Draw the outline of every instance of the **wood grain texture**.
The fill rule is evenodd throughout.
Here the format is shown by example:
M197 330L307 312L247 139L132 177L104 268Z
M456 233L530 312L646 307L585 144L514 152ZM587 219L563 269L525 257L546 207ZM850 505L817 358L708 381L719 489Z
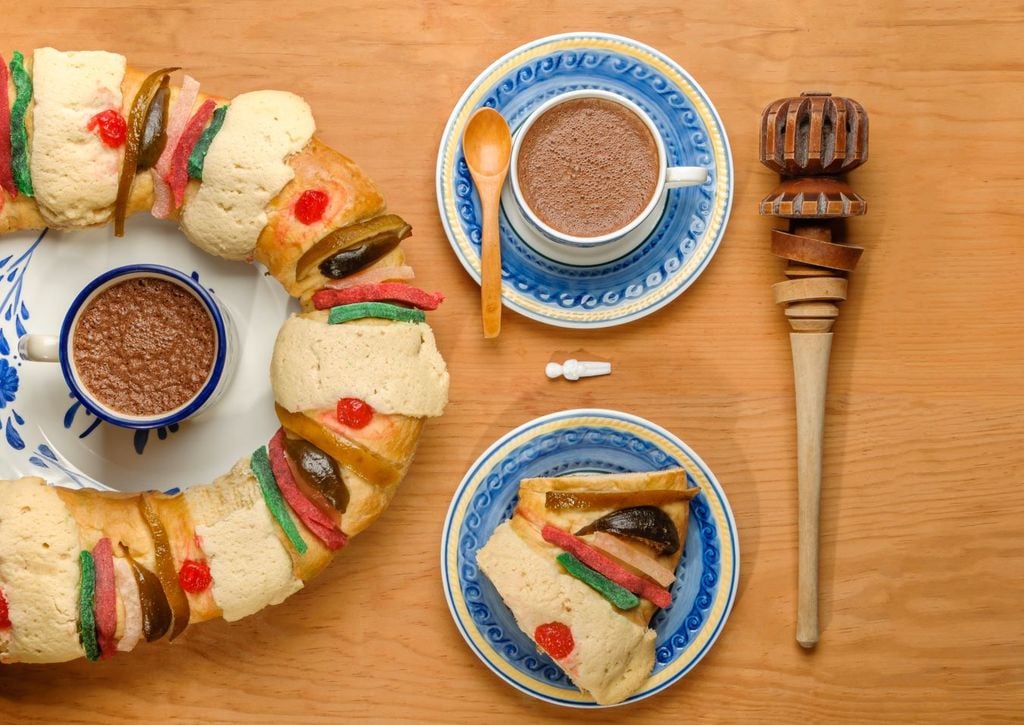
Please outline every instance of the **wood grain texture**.
M831 332L806 333L797 329L790 337L793 360L797 430L798 536L798 583L796 637L797 643L806 648L814 647L819 642L819 601L820 499L821 495L825 405L827 398L828 367L833 336Z
M310 100L324 140L353 156L385 190L390 205L415 227L407 252L426 289L445 289L449 300L431 319L452 373L452 403L445 418L427 425L416 461L390 511L304 591L282 604L236 624L210 623L186 632L182 644L145 647L110 662L0 668L0 718L11 723L182 719L188 721L536 721L545 720L731 722L979 721L1021 719L1024 705L1024 348L1021 287L1024 270L1024 119L1023 8L1019 2L686 2L391 2L131 0L27 0L3 4L4 47L110 48L142 68L181 63L207 87L226 96L264 87L294 90ZM740 591L729 625L707 658L677 686L628 710L584 715L540 704L504 685L463 645L444 604L438 572L440 530L450 497L466 468L494 438L534 416L576 406L607 406L644 416L679 434L709 463L729 493L743 546ZM736 203L723 245L701 280L677 301L643 321L610 331L556 331L507 312L498 342L480 335L479 290L456 262L437 219L433 172L440 133L453 104L471 80L498 55L541 35L578 29L617 31L651 44L683 63L715 101L731 138L736 170ZM758 202L778 181L758 160L758 118L765 103L808 89L826 89L862 102L871 117L871 158L854 179L871 212L847 223L847 241L866 247L836 324L827 403L821 507L820 646L807 654L794 641L797 557L795 414L787 322L771 296L785 263L769 254L770 220L757 216ZM553 354L583 351L614 361L614 375L575 383L546 381L542 370Z

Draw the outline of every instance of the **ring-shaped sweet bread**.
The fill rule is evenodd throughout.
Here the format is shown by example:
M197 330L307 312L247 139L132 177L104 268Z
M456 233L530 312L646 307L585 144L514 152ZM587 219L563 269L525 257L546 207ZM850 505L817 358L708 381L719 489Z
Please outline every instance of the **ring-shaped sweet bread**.
M224 476L174 495L62 489L32 477L0 482L0 662L61 662L83 656L96 659L131 650L139 640L175 639L190 624L219 616L232 621L283 600L319 572L348 539L367 528L385 509L409 467L425 417L440 415L447 401L448 373L421 311L434 309L442 298L408 285L412 276L399 245L411 229L400 217L385 213L384 198L354 162L315 139L312 113L301 97L280 91L248 92L228 101L201 93L192 78L171 84L172 68L149 74L128 68L122 55L98 51L63 52L43 47L26 58L17 52L0 69L0 152L0 233L47 227L70 229L113 223L119 235L129 214L143 211L179 223L187 239L221 258L260 262L305 309L285 322L275 344L271 378L281 428L267 445L241 459Z

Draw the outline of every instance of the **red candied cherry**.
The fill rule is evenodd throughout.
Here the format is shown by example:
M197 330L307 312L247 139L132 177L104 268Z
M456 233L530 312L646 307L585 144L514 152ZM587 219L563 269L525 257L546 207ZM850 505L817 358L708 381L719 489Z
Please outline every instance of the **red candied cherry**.
M357 398L343 398L338 401L336 413L338 421L342 424L355 429L360 429L365 427L371 422L374 412L372 408L365 402Z
M87 130L96 132L104 144L111 148L117 148L125 143L127 132L127 123L119 112L111 109L96 114L87 122Z
M187 592L192 593L199 593L209 588L212 583L212 576L209 567L205 561L199 561L187 559L182 564L179 574L179 582L182 589Z
M0 591L0 629L7 629L11 627L11 622L9 616L8 604L2 591Z
M555 660L561 660L569 656L575 647L573 636L570 627L560 622L551 622L537 626L534 634L534 638L538 645Z
M324 191L316 189L310 189L305 191L301 194L294 207L294 214L299 221L306 225L310 225L319 221L322 219L328 205L329 197Z

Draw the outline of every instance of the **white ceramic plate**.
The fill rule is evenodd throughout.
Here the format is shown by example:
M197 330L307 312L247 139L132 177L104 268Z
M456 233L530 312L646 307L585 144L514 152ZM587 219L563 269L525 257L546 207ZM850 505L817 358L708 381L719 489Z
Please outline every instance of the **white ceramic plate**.
M739 575L739 545L735 523L726 495L706 464L676 436L647 420L611 410L583 409L555 413L527 422L499 439L472 465L454 495L442 534L441 567L445 595L455 623L471 649L501 679L524 693L553 704L583 708L600 707L574 687L559 667L522 632L493 586L477 567L476 553L499 524L512 516L521 478L566 475L574 473L644 471L684 467L691 485L702 490L693 500L684 552L672 589L673 605L655 615L651 626L657 631L655 667L647 683L626 702L641 700L665 689L689 672L712 646L723 628L734 601Z
M110 227L71 232L15 233L0 239L0 479L35 474L60 485L129 491L160 490L209 482L268 439L277 427L269 378L269 362L277 331L288 314L297 308L277 282L256 266L214 258L193 247L174 225L138 215L128 220L125 238L115 238ZM57 364L25 362L18 357L17 341L24 332L56 334L69 304L87 282L112 267L143 262L167 265L193 275L227 306L238 330L240 359L235 376L221 401L195 420L148 432L135 432L99 422L72 397Z

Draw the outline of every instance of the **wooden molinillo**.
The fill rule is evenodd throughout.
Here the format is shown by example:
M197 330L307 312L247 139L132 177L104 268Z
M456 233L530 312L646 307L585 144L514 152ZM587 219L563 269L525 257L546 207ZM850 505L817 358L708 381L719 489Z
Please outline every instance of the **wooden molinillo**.
M796 396L798 452L799 542L797 641L808 649L818 642L818 556L822 447L825 402L833 326L839 314L838 303L847 298L847 274L855 268L863 249L842 243L842 218L866 214L866 202L838 176L859 167L868 157L868 117L862 106L850 99L834 97L828 92L804 92L800 96L775 101L763 111L761 121L760 160L783 177L778 187L760 203L760 214L788 218L790 231L772 230L771 248L774 255L787 259L786 280L772 286L776 303L787 305L785 313L790 325Z

